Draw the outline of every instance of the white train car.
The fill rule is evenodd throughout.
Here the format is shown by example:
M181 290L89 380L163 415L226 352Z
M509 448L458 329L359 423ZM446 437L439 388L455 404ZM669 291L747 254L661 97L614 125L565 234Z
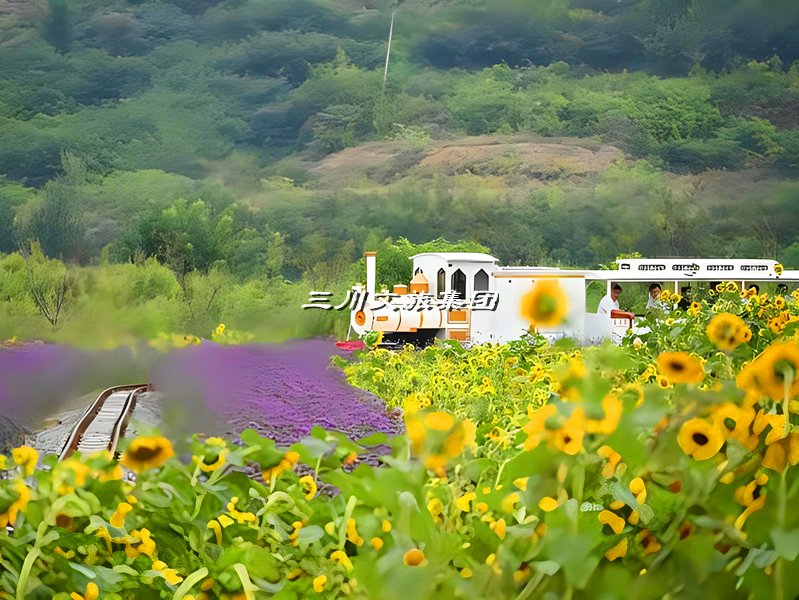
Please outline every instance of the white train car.
M520 338L531 326L521 313L522 298L540 281L555 281L568 297L568 309L560 326L537 329L549 339L568 337L583 343L597 343L609 338L617 341L635 327L634 314L615 310L608 314L588 312L586 306L586 286L595 280L603 283L609 292L613 284L658 282L665 289L672 287L675 292L695 282L737 281L742 288L763 282L799 282L799 271L786 271L774 260L712 259L620 259L615 270L590 271L542 267L499 266L495 257L481 253L457 252L429 252L411 256L413 277L409 283L395 285L391 293L375 295L376 253L366 252L366 286L354 286L353 291L366 295L366 300L351 311L351 330L361 335L371 331L383 331L385 341L423 346L436 339L451 339L474 344L489 342L504 343Z

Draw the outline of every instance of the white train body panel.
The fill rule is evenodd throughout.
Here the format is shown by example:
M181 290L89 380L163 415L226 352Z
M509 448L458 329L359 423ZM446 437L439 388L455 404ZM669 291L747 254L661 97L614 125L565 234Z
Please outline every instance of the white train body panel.
M600 343L607 338L617 342L635 326L632 317L611 318L608 314L586 313L586 282L599 280L606 283L609 291L612 283L658 281L667 289L670 281L676 292L680 286L699 281L737 281L743 286L756 282L799 281L799 271L784 271L776 261L766 260L690 259L619 259L617 270L597 271L573 270L545 267L499 267L495 258L486 254L457 252L453 253L423 253L411 257L414 276L421 271L428 283L427 307L423 310L409 310L399 307L412 299L413 294L400 296L389 301L375 299L371 292L362 310L352 310L351 327L360 336L370 331L409 334L422 333L442 339L453 339L474 343L505 343L518 339L530 328L530 323L520 313L522 298L539 281L557 282L568 298L568 311L562 324L556 327L538 328L539 332L551 340L567 337L582 343ZM444 294L454 290L470 306L476 292L497 293L498 301L494 310L479 310L469 307L446 311L447 306L430 310L428 305L445 302ZM375 255L367 252L367 284L352 289L359 292L374 290Z

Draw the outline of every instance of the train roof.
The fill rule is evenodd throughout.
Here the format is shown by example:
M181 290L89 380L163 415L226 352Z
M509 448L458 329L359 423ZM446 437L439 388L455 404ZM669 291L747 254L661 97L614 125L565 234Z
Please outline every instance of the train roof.
M428 256L434 256L450 262L467 262L490 263L496 263L499 259L484 253L460 252L425 252L411 256L411 260L421 257Z

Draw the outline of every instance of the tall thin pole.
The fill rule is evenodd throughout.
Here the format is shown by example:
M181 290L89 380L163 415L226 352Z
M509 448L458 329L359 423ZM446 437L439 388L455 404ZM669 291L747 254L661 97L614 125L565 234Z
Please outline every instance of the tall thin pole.
M384 90L387 79L387 75L388 69L391 44L393 33L394 18L395 16L396 8L392 10L390 26L386 56L384 72L383 85Z

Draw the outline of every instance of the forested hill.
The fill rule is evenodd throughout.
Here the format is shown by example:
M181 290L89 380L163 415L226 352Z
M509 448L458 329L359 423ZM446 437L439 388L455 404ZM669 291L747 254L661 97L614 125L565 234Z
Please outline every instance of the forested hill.
M238 279L281 276L294 280L325 265L330 273L357 260L365 245L403 236L418 244L440 236L483 243L504 262L594 266L621 253L772 256L799 267L799 183L799 3L774 0L154 0L4 0L0 8L0 253L38 238L46 254L74 263L135 262L154 256L179 276L216 266ZM392 13L394 35L386 82L384 64Z

